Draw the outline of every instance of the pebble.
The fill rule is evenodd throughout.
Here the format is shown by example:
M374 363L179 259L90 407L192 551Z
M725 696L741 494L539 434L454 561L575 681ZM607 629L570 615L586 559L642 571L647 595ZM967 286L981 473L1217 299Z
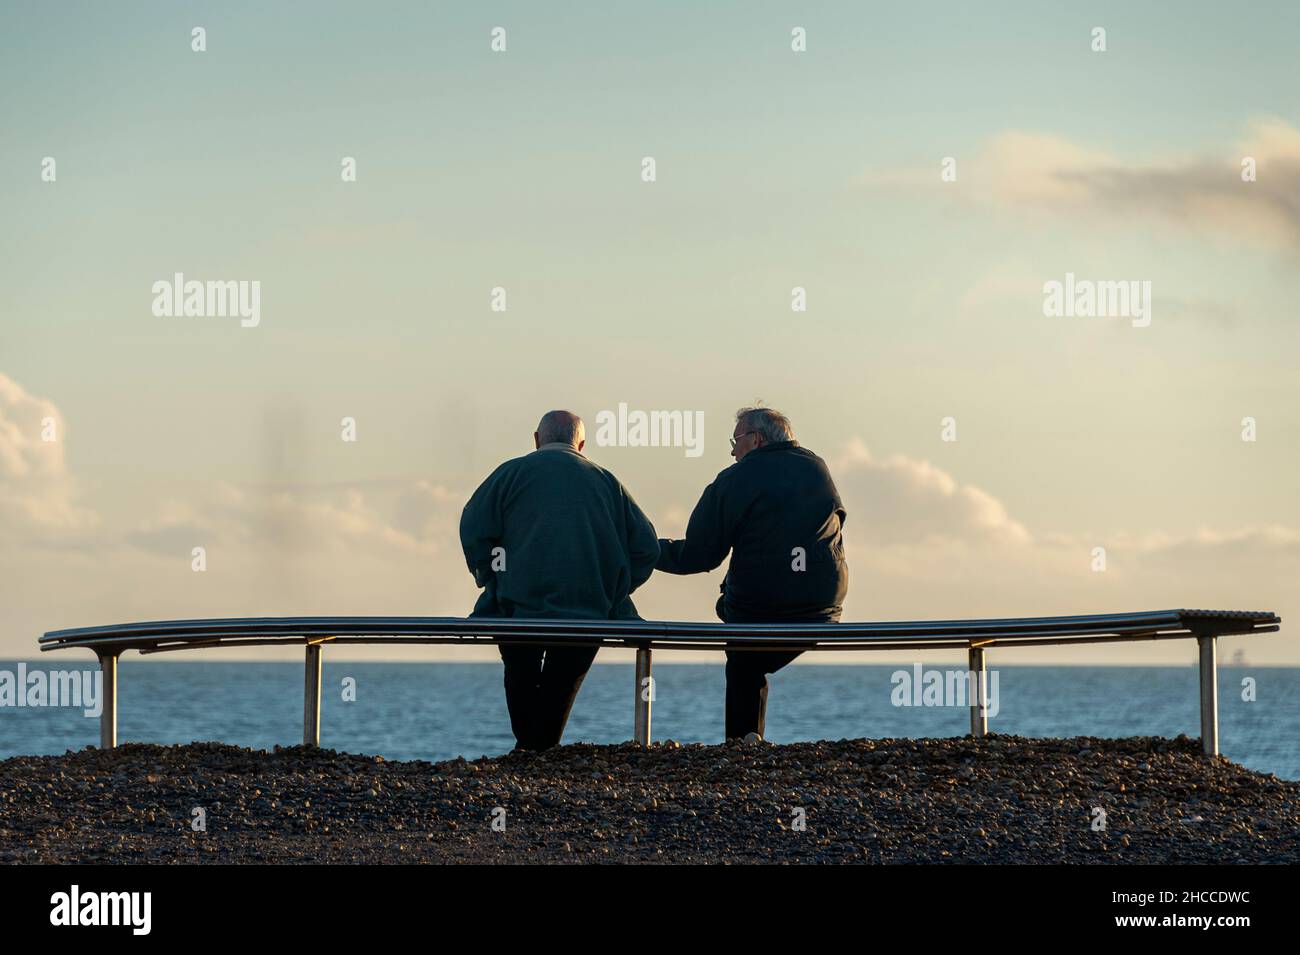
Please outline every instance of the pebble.
M0 761L0 861L18 863L287 863L635 861L677 862L1038 863L1300 863L1300 784L1247 770L1224 758L1204 758L1194 738L1038 739L998 735L974 738L847 740L776 745L754 739L711 745L664 742L650 746L576 744L536 753L438 763L396 761L298 746L256 751L212 742L173 746L129 743L109 752L91 748L58 756L23 756ZM207 832L194 832L187 824L196 805L207 809ZM1091 829L1096 806L1106 809L1106 829ZM506 808L505 829L492 828L494 807Z

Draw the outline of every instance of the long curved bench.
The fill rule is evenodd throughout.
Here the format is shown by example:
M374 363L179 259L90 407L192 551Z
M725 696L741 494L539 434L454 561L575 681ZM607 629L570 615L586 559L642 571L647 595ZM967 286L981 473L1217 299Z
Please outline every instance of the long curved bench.
M649 744L652 692L645 692L651 677L651 650L834 650L967 649L971 682L971 735L987 734L987 694L985 652L992 647L1060 645L1196 638L1199 644L1201 740L1206 754L1218 753L1216 640L1218 636L1278 632L1282 620L1270 611L1182 610L1131 613L1023 618L818 624L738 624L638 621L506 619L428 617L283 617L158 621L50 631L38 640L42 651L87 647L97 654L103 674L102 748L113 748L117 742L117 659L129 649L145 654L227 646L305 645L306 665L304 684L304 744L320 745L321 650L325 644L421 644L476 645L506 642L551 645L579 643L635 649L634 740Z

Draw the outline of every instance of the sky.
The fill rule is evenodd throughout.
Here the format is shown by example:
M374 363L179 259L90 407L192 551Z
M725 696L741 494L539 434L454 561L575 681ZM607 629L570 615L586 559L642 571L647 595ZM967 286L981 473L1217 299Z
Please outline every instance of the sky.
M551 408L669 410L704 414L704 448L587 446L588 456L617 474L665 537L679 536L702 489L727 465L734 410L761 401L790 415L800 442L827 459L844 501L851 582L844 620L967 618L1203 607L1295 612L1300 533L1296 294L1300 243L1300 114L1293 67L1300 9L1289 3L900 4L266 3L0 4L0 658L31 657L44 630L149 619L288 614L465 615L476 598L455 534L462 504L498 462L529 451L538 417ZM259 319L155 315L153 285L179 273L192 280L259 282ZM1069 274L1081 280L1150 282L1150 318L1045 315L1044 286ZM722 570L693 579L656 575L635 597L647 619L710 620ZM1192 642L1008 652L1004 662L1191 663ZM1281 634L1223 641L1259 664L1300 664L1300 645L1284 622ZM418 659L493 659L493 651L422 650Z

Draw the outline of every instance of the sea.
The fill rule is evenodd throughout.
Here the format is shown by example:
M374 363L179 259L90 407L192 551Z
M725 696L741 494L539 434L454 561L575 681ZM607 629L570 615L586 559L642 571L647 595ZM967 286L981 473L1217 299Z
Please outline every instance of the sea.
M321 746L342 751L430 761L498 755L513 748L499 663L402 662L394 663L335 661L323 665ZM301 662L145 661L119 663L119 742L180 743L214 740L259 750L301 742L303 711ZM999 666L991 690L989 731L1033 737L1199 736L1198 672L1191 667L1095 667ZM915 690L932 679L910 666L828 665L792 665L770 677L766 738L775 743L838 739L962 736L970 729L965 699ZM1300 781L1300 667L1219 667L1220 752L1257 772ZM656 665L651 735L657 740L714 743L722 741L725 676L722 665L669 663ZM573 709L563 742L619 743L632 737L635 679L632 664L598 664L592 667ZM99 720L71 707L18 706L0 703L0 757L58 754L98 744ZM28 669L52 669L52 660L26 661ZM18 661L0 661L0 669L17 674Z

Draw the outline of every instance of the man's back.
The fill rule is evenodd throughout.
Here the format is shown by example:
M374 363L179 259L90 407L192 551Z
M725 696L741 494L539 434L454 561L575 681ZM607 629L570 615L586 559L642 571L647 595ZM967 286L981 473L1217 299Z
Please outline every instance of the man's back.
M724 599L725 619L737 622L778 622L784 620L832 621L838 619L848 583L841 531L845 511L823 459L791 440L755 448L742 460L723 471L706 490L691 518L685 539L668 542L660 557L658 569L673 573L694 573L713 569L731 549Z
M704 491L689 520L685 539L660 541L659 570L676 574L693 574L714 570L730 551L731 560L716 609L719 617L729 623L836 622L841 614L848 581L841 530L846 514L826 465L818 456L798 445L789 418L772 408L749 407L738 410L730 442L735 464L721 472ZM768 689L767 676L794 661L802 651L771 651L729 646L726 651L726 738L764 736Z
M615 476L586 459L572 447L552 444L501 465L474 494L461 517L461 539L468 564L486 593L475 609L475 615L585 619L600 619L635 615L628 595L649 578L659 549L653 527Z

